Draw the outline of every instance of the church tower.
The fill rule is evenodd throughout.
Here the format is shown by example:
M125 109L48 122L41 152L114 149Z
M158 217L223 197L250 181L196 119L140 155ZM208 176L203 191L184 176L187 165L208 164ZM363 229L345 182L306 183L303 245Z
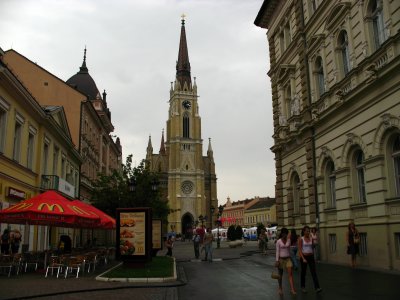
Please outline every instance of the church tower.
M179 233L191 232L192 227L203 218L204 226L213 227L216 220L218 203L217 196L217 189L214 158L210 138L208 144L207 156L203 156L203 141L201 135L201 124L196 81L196 77L192 82L185 27L185 20L182 18L178 58L176 66L176 77L175 82L171 82L168 119L166 129L166 139L164 143L164 132L163 132L159 154L154 154L150 137L146 157L152 171L159 173L162 188L168 189L164 193L171 209L168 219L169 225L168 231L172 229ZM213 213L211 207L215 208Z

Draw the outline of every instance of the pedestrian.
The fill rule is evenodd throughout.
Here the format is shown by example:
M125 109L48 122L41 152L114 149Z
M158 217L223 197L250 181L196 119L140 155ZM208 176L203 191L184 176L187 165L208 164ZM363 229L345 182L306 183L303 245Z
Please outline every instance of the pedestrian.
M22 236L19 230L15 229L16 230L11 231L10 237L11 253L14 254L18 253L20 244L22 237Z
M168 236L166 242L165 240L165 245L167 249L167 251L166 256L170 256L170 257L172 256L173 240L172 236Z
M7 229L4 229L3 234L1 236L1 254L5 254L7 255L9 254L10 242L10 236L9 229L5 228Z
M212 257L213 247L212 249L213 236L210 228L207 228L207 230L204 237L203 243L205 250L205 261L213 262L212 261Z
M200 239L201 239L199 234L197 234L197 231L193 236L193 242L195 255L196 259L199 259L200 253Z
M313 243L314 251L314 255L315 261L319 261L319 235L318 231L316 227L312 227L311 230L310 235L312 239Z
M301 260L301 288L303 293L306 293L307 291L305 287L305 281L307 266L309 266L313 281L315 290L318 293L322 291L319 284L318 278L316 272L316 266L314 256L314 251L313 242L312 238L310 234L310 226L304 226L302 233L302 237L299 239L298 244L299 255Z
M293 229L291 230L290 239L290 256L293 264L294 270L298 270L297 251L298 253L298 236L295 229Z
M351 221L348 225L348 229L346 234L347 250L347 254L351 255L351 267L354 268L356 267L356 258L358 253L359 255L359 246L360 238L358 230L357 230L353 221Z
M280 295L283 295L282 285L283 269L287 268L288 278L292 295L297 295L295 290L293 281L292 264L290 257L290 238L288 238L288 233L289 233L287 228L283 227L281 230L280 237L276 244L276 259L275 266L278 267L280 277L278 278L279 287L278 291Z
M267 253L268 238L266 234L266 230L263 228L262 228L260 233L258 237L259 247L262 255L266 255Z

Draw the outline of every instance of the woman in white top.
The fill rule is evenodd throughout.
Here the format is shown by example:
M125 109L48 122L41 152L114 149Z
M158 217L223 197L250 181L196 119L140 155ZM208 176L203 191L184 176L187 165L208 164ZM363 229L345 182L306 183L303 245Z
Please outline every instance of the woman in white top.
M302 236L299 240L298 248L300 257L301 265L301 288L303 293L307 292L305 288L305 278L308 265L309 266L313 281L315 290L316 290L317 294L323 290L320 288L316 272L316 268L315 264L314 253L313 240L310 234L310 227L305 225L302 231Z
M278 279L279 287L279 294L282 295L283 293L282 287L282 283L283 269L286 268L288 273L288 277L292 295L296 295L296 292L294 288L292 268L293 264L290 258L290 239L288 236L288 228L281 228L281 237L276 243L276 261L275 266L278 267L280 278Z

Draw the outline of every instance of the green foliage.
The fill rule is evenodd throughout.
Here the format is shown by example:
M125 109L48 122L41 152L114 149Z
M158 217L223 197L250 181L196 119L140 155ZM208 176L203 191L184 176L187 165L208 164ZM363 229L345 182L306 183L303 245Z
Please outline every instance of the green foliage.
M122 166L121 173L115 170L109 175L99 174L97 179L93 184L95 188L92 199L93 205L115 218L117 208L148 207L152 207L153 218L159 218L166 222L169 211L168 203L161 199L159 188L155 190L152 188L158 181L157 175L149 171L145 164L145 160L142 160L138 167L132 167L132 155L129 155L126 160L126 164ZM136 181L135 192L129 191L129 182L132 178Z
M239 225L231 225L228 227L227 236L228 240L233 241L237 240L241 240L243 236L243 234L242 227Z

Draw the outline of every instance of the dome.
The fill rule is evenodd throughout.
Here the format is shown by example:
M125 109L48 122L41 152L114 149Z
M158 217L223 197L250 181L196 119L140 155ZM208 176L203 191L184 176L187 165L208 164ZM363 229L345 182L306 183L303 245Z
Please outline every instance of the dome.
M84 59L81 67L78 73L74 75L66 81L66 83L84 94L87 95L90 100L97 99L101 99L101 95L97 87L95 82L88 72L88 68L86 66L86 49L85 47L84 58Z

